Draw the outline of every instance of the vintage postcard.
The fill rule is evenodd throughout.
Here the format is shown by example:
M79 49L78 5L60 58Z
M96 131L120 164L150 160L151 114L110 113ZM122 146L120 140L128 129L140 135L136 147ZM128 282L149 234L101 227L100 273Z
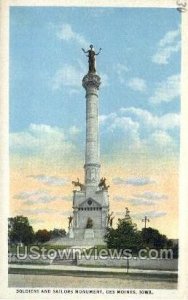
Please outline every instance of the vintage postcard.
M187 97L188 75L188 2L182 0L174 1L101 1L95 5L92 1L1 1L1 61L2 65L1 108L1 154L2 170L1 174L2 212L1 232L2 236L2 268L1 297L9 299L61 299L73 299L79 297L126 299L186 299L188 292L186 261L186 250L188 246L186 227L188 210L187 197L188 160L187 156L188 146Z

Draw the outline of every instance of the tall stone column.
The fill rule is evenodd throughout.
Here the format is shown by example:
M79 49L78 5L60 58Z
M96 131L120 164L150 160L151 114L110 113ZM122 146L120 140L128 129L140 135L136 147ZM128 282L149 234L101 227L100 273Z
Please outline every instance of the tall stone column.
M95 190L98 185L100 177L100 167L99 134L98 106L98 92L100 84L100 77L94 72L88 72L88 74L84 76L82 84L86 91L86 138L85 161L85 166L84 164L85 172L85 181L86 189L91 188L89 189Z

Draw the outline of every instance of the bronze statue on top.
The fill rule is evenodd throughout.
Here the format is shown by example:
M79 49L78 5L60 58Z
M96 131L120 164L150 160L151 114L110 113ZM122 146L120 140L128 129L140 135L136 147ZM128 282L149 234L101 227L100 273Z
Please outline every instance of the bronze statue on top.
M90 45L90 49L86 51L82 48L82 51L87 54L88 53L87 57L90 59L88 59L89 65L89 72L96 73L96 63L95 56L98 55L99 55L100 51L101 53L102 48L99 49L98 53L96 53L93 49L93 45Z

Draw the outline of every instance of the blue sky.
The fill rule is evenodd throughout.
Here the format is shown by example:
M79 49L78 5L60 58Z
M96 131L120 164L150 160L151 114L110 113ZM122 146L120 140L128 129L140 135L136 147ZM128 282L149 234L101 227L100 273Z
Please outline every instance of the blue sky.
M115 141L123 138L131 144L134 139L146 140L153 135L150 144L159 139L173 139L173 143L178 147L179 139L179 113L180 109L179 94L180 58L180 15L176 9L118 8L82 8L12 7L10 17L10 129L11 133L27 132L32 124L39 126L44 124L50 127L62 128L66 133L70 130L80 132L77 141L83 144L85 131L84 127L85 115L85 92L81 85L82 77L87 73L87 59L81 50L82 47L87 48L91 42L97 49L102 48L102 52L97 58L97 70L103 81L100 91L101 136L107 135L106 143L102 141L102 151L106 151L111 139Z

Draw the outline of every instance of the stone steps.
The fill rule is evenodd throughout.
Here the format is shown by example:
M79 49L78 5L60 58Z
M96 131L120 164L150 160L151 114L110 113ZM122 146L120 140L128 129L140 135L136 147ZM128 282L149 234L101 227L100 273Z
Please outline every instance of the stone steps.
M88 240L73 238L72 239L66 238L58 238L60 239L51 240L45 243L47 245L56 245L73 246L77 247L82 246L90 246L101 245L105 245L105 242L101 239L95 239L97 238L91 239L86 239Z
M60 255L59 253L54 259L52 263L54 265L76 265L77 263L77 261L74 253L74 249L68 248L67 249L63 249Z

